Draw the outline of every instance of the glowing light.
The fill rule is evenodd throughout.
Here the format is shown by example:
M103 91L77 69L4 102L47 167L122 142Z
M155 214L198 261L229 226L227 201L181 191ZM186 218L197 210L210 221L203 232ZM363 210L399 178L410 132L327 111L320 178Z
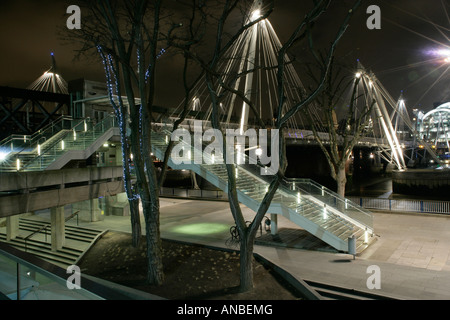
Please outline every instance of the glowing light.
M326 205L324 205L323 214L323 219L327 219L328 217L327 212Z
M356 78L361 78L362 75L361 72L357 72L355 75Z
M252 12L251 19L252 22L258 19L262 16L261 14L261 10L257 9L258 10L255 10Z
M65 142L63 141L61 141L61 149L64 150L65 148Z
M262 149L261 148L257 148L255 152L256 155L260 157L262 154Z
M364 243L368 243L368 239L369 235L368 231L366 230L364 234Z
M170 231L177 233L194 235L198 236L202 236L214 234L218 234L228 232L229 228L228 224L208 223L198 223L194 224L185 224L174 228Z
M7 159L8 153L2 152L0 152L0 161L5 161Z
M39 144L38 143L37 150L38 155L41 155L41 145Z
M21 167L21 163L20 159L17 159L16 162L16 167L17 171L19 171Z
M300 192L298 192L297 197L297 204L300 204L301 202L301 196Z
M450 49L441 49L436 51L437 55L444 57L450 58Z
M109 147L109 145L110 144L107 143L103 144L103 147Z

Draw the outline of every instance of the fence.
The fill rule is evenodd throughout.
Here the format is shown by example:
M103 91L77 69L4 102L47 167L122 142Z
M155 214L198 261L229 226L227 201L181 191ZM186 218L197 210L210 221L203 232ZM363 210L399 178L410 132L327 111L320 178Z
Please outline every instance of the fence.
M401 200L389 199L371 198L351 197L347 197L352 201L364 208L371 210L383 210L387 211L408 212L430 213L441 214L450 214L450 201L439 201L417 200Z
M374 198L352 197L347 197L348 199L366 209L371 210L379 210L397 212L411 212L424 213L445 214L450 215L450 201L409 200L401 200ZM160 191L162 196L171 196L185 198L195 198L216 199L227 200L228 198L227 194L220 190L211 190L171 188L162 187Z
M221 190L208 190L196 189L180 188L176 188L162 187L160 190L160 196L169 196L185 198L196 198L215 199L228 200L228 195Z

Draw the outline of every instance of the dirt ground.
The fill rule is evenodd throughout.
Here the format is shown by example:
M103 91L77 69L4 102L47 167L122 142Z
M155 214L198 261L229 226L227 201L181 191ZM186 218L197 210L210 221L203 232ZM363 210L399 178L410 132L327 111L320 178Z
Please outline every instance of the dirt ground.
M163 259L165 275L165 283L159 287L146 285L146 275L145 238L143 237L139 248L132 248L130 234L111 231L102 236L84 256L79 263L82 272L103 279L173 300L211 300L215 299L226 300L294 300L301 299L300 295L287 283L282 280L273 272L255 260L254 265L254 290L242 294L238 292L239 278L239 254L233 251L216 250L196 245L191 245L165 240L163 242Z

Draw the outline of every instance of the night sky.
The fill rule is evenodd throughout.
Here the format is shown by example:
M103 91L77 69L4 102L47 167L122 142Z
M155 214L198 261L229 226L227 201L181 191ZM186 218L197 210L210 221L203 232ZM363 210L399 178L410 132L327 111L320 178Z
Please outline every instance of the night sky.
M436 61L433 50L449 49L450 23L448 16L450 12L450 0L401 0L391 1L376 0L366 1L352 20L351 25L338 47L338 55L343 56L351 62L359 59L367 69L371 69L396 100L403 89L408 108L431 109L434 102L450 101L449 77L450 71L445 74L447 67L441 60ZM82 78L103 82L105 78L101 63L97 61L74 61L73 46L61 42L58 30L65 27L68 16L65 12L68 4L77 4L76 0L68 2L63 0L54 1L46 0L1 0L0 5L0 41L1 45L0 62L0 85L21 88L26 88L51 66L50 52L55 51L59 72L66 81ZM286 40L295 25L305 13L305 4L312 1L301 0L277 0L270 19L281 40ZM174 64L171 56L167 54L161 62L158 102L164 105L178 105L183 96L175 94L170 85L178 80L170 77L170 66ZM326 45L335 32L335 27L342 19L343 2L349 4L353 1L335 0L331 10L320 21L318 26L317 43ZM381 9L382 19L381 30L369 30L365 24L369 16L366 12L368 5L378 5ZM440 77L442 78L430 90L431 85ZM433 58L435 62L425 62Z

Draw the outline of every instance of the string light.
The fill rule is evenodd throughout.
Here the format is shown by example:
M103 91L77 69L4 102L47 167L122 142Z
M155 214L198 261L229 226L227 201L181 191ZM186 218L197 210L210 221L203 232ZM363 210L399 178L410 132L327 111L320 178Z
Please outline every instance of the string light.
M127 178L126 180L127 173L131 173L130 163L127 158L126 150L128 150L128 145L126 137L126 132L124 132L124 121L125 121L123 112L121 112L120 107L115 103L114 98L114 88L112 80L112 76L113 74L116 86L116 91L119 91L119 88L117 76L113 66L113 60L111 55L106 56L101 48L98 44L97 48L102 60L104 67L106 77L107 81L107 86L108 94L110 101L115 113L117 119L119 123L119 127L122 143L122 152L123 174L123 179L127 197L129 201L134 201L140 198L139 194L135 194L133 185L130 186ZM120 96L118 93L119 99L119 104L121 101Z

